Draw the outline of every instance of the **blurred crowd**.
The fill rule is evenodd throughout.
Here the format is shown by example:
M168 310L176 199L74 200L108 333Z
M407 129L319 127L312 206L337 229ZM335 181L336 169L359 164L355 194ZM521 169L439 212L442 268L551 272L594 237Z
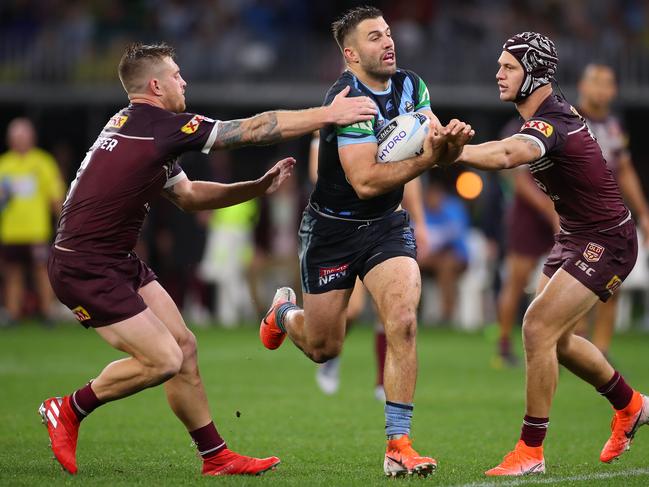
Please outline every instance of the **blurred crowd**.
M398 44L401 62L407 65L415 62L427 83L474 83L493 79L493 53L499 49L504 36L522 30L536 30L554 38L562 58L561 80L568 83L576 81L585 54L614 65L626 83L649 85L649 74L642 67L649 56L649 4L641 0L481 0L414 0L403 2L341 0L326 2L307 2L300 0L201 0L190 2L182 0L7 0L0 3L0 81L75 81L79 82L114 81L114 68L125 44L130 41L165 41L177 46L186 79L193 81L256 79L260 77L280 80L329 81L339 71L339 57L329 32L330 23L340 11L360 3L372 3L384 10ZM468 52L471 62L466 62Z

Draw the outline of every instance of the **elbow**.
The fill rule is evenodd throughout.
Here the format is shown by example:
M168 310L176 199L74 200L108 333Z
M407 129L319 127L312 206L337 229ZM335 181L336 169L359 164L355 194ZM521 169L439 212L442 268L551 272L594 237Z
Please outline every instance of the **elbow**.
M511 154L506 154L501 161L500 167L496 168L499 169L512 169L518 166L519 165L517 161L515 161Z
M375 188L372 187L368 184L362 184L353 187L359 199L364 200L368 200L375 197L379 195Z

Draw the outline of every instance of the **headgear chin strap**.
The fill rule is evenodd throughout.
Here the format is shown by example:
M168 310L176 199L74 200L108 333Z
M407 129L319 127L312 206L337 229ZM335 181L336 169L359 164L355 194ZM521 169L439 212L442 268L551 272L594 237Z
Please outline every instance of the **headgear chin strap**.
M503 49L511 54L519 61L525 72L525 76L518 91L515 102L518 102L526 98L533 92L540 87L550 83L554 78L557 68L558 58L556 49L552 40L541 34L533 32L524 32L515 35L505 42Z

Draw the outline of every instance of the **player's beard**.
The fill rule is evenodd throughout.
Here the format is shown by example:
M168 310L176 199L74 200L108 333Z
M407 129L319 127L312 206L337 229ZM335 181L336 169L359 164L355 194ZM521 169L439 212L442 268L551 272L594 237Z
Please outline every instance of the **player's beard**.
M385 81L389 80L396 72L397 68L396 61L396 55L395 57L395 63L391 65L384 65L382 59L382 58L363 63L363 67L366 73L378 80Z

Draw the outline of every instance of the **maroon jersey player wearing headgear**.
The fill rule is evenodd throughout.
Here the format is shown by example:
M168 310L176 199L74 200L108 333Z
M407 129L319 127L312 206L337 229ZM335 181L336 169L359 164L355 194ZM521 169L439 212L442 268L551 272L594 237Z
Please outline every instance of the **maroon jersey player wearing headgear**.
M649 399L631 388L594 345L573 333L576 323L600 300L606 302L633 268L637 255L637 238L634 223L599 147L581 116L562 96L554 94L551 82L557 67L558 58L553 42L545 36L530 31L511 37L503 46L497 78L501 101L512 101L525 122L518 134L502 140L464 146L457 162L481 169L502 169L527 164L537 184L554 202L561 226L537 287L537 295L525 314L523 328L526 365L526 413L519 442L500 464L485 473L490 476L540 473L545 471L543 448L551 404L557 385L559 363L593 386L610 401L615 411L611 434L600 454L601 461L610 462L627 450L638 427L649 422Z
M290 173L295 161L291 158L281 160L258 180L231 184L189 180L176 161L181 153L194 150L205 152L255 144L267 144L309 133L328 124L347 124L372 118L376 112L372 101L364 97L346 98L344 91L329 106L299 111L273 111L236 121L216 121L203 116L184 112L186 84L174 59L174 50L168 46L135 44L128 47L120 62L119 75L131 103L111 118L83 160L65 201L48 270L53 289L61 301L72 310L82 325L92 328L111 346L127 354L127 358L110 363L90 383L67 396L47 398L39 409L48 430L54 455L65 470L73 474L77 473L76 452L78 429L82 420L99 406L163 383L169 405L193 439L203 460L204 475L258 474L275 467L280 461L275 457L260 459L239 455L229 450L214 426L198 368L196 340L170 297L157 281L155 274L132 252L151 203L160 193L184 210L214 209L233 205L275 190Z

